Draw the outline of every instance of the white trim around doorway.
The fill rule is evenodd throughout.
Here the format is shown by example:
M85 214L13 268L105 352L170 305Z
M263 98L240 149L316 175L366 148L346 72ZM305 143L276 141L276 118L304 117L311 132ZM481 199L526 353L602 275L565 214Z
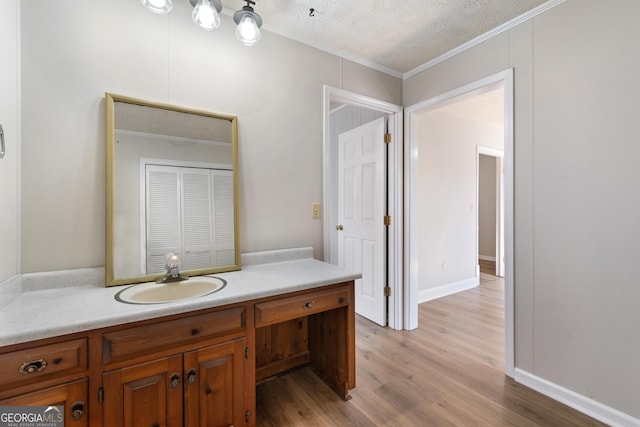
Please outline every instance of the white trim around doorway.
M417 130L416 116L451 101L455 97L473 92L501 82L504 84L504 211L505 265L505 373L513 378L515 369L514 348L515 342L514 333L514 178L513 155L514 151L513 124L514 113L513 68L495 74L405 108L404 123L406 131L404 155L405 163L404 177L405 181L404 191L405 199L404 221L407 226L404 231L405 272L406 271L404 301L405 312L403 321L407 329L414 329L418 327L419 279L418 250L418 238L412 230L417 230L418 211L417 207L419 136Z
M389 152L388 165L388 209L392 219L388 234L389 280L388 286L392 289L388 307L388 326L393 329L401 330L407 328L403 321L405 317L403 303L405 299L403 295L404 288L403 259L403 221L404 217L403 202L403 115L403 107L326 85L322 88L324 92L323 121L323 223L324 260L329 263L330 257L330 234L335 228L328 213L336 203L337 194L332 190L330 177L334 173L331 160L335 149L330 142L330 121L331 103L336 102L358 106L385 113L388 118L388 131L391 135L392 141Z

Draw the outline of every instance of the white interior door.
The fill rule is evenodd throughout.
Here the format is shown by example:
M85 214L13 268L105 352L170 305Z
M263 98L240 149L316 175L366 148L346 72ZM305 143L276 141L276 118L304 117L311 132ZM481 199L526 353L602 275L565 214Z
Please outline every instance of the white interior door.
M386 212L385 203L385 118L381 118L341 134L339 138L339 178L338 225L337 224L339 265L362 273L362 278L355 281L356 312L361 315L381 325L386 325L386 303L384 294L386 267L385 231L384 218Z

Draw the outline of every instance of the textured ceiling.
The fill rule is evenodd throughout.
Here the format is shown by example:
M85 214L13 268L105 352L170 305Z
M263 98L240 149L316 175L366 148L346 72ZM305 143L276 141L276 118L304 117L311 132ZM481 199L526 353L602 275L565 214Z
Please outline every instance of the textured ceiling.
M346 54L400 73L405 73L547 2L547 0L256 0L255 11L263 18L265 29L311 45L341 54ZM221 0L227 11L239 10L246 3L240 0ZM315 9L314 16L309 16L310 7Z

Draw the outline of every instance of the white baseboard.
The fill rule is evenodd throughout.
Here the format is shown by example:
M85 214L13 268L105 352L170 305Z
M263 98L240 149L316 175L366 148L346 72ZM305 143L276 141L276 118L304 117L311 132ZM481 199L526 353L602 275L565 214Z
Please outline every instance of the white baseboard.
M482 255L479 255L478 257L480 260L484 260L489 261L496 262L496 258L494 257Z
M470 289L477 287L479 284L479 277L475 277L432 288L419 291L418 298L418 303L422 303Z
M640 427L640 420L622 412L582 395L520 369L516 368L515 371L514 380L549 397L613 427Z

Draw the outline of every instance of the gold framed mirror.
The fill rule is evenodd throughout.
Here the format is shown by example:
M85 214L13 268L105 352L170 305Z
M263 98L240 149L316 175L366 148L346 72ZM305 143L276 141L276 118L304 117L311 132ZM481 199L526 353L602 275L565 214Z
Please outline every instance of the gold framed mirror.
M165 254L176 253L180 260L180 272L189 276L240 270L238 202L238 164L237 117L105 93L106 119L106 287L156 280L165 274Z

